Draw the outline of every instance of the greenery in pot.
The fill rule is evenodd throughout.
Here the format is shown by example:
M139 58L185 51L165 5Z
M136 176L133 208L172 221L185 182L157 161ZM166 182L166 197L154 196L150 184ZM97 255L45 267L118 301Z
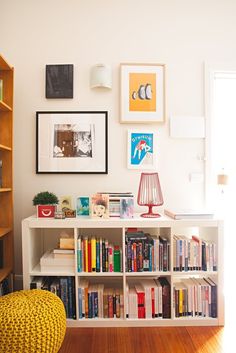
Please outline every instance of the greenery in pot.
M35 197L33 199L33 204L34 206L39 205L54 205L59 203L59 201L56 195L53 193L46 191L36 194Z

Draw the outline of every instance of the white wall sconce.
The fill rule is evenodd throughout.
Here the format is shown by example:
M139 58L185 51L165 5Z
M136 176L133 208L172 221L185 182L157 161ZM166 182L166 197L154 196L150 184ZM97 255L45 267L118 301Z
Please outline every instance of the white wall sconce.
M107 65L101 64L97 64L91 68L90 83L90 87L93 88L102 87L110 89L112 88L112 76L111 67Z

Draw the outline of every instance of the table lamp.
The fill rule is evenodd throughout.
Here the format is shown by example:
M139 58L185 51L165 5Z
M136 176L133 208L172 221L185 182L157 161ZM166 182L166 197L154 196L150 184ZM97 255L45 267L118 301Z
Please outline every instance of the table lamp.
M141 176L139 186L138 197L137 201L138 205L143 206L148 206L148 212L146 213L141 214L142 217L149 218L157 218L161 215L152 211L153 206L159 206L163 204L163 198L160 184L159 180L158 173L141 173Z

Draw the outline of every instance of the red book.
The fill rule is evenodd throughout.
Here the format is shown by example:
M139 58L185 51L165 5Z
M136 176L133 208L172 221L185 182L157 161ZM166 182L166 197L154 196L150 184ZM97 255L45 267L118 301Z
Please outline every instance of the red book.
M136 284L138 285L135 285L135 289L137 294L138 308L138 318L145 318L145 294L143 288L140 284Z

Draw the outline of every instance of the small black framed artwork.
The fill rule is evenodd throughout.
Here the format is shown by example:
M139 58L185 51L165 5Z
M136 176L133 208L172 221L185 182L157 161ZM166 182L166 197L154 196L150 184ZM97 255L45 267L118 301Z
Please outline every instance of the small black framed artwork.
M57 112L53 111L38 111L36 114L36 174L49 173L61 173L100 174L108 174L108 151L107 147L108 133L108 111L61 111Z
M46 65L46 98L73 98L73 64L59 64L57 65Z

